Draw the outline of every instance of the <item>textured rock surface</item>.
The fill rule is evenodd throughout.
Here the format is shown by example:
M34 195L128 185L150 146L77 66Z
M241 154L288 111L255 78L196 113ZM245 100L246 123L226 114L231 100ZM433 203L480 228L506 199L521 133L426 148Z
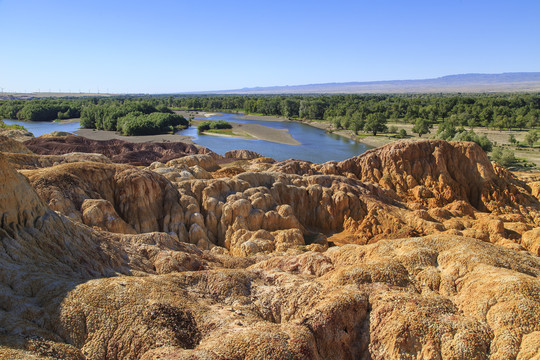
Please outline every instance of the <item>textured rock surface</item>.
M133 227L124 221L117 213L112 203L107 200L101 199L85 199L81 206L82 222L87 225L98 229L116 233L135 234L136 232Z
M25 146L20 142L15 140L12 138L7 136L1 135L3 133L0 133L0 152L15 153L28 154L32 154L32 152ZM0 130L4 130L5 129L0 129Z
M233 150L225 153L225 158L239 159L246 160L250 160L263 157L262 155L256 152L248 150Z
M165 162L170 160L188 155L211 153L211 151L203 147L198 147L192 144L187 144L179 142L171 143L132 143L119 140L112 140L102 141L90 140L80 136L52 136L35 138L24 142L27 147L36 154L47 155L60 155L73 152L94 153L102 154L109 158L112 162L142 166L147 166L156 161Z
M16 173L9 155L0 155L0 296L0 358L119 359L532 359L539 355L540 321L540 261L538 255L538 199L531 194L531 187L505 171L491 165L474 145L426 141L391 145L344 162L320 164L287 161L274 164L272 173L245 171L234 176L216 179L194 178L202 163L155 163L147 169L108 163L70 163ZM455 168L472 171L474 161L479 170L461 181ZM164 178L168 171L191 173L172 182ZM411 162L420 164L420 170L404 162L403 153ZM408 177L421 172L415 183Z
M85 153L69 153L61 155L39 155L33 154L11 153L5 153L5 156L8 162L17 169L32 169L49 167L61 164L79 162L90 162L111 163L111 161L105 156L101 154Z
M125 165L94 163L74 163L58 165L48 168L23 171L34 187L51 209L58 211L70 218L82 222L83 203L90 199L101 199L109 202L121 219L140 233L157 231L161 231L181 236L185 233L183 213L177 190L164 178L152 172ZM105 218L100 220L95 219L90 222L94 225L106 220Z
M13 129L8 128L4 129L0 129L0 135L11 139L19 142L23 142L29 140L30 140L35 137L34 136L33 134L25 130Z

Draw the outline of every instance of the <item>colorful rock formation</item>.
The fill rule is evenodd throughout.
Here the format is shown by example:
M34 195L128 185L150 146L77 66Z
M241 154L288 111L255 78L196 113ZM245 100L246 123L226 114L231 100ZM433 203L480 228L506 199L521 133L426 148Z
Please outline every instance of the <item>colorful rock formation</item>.
M198 155L152 164L145 169L103 161L57 161L52 164L50 156L30 154L0 152L0 296L0 358L127 359L532 359L540 355L540 232L540 209L538 197L533 194L535 178L522 180L491 162L475 144L427 140L391 144L345 161L316 164L294 161L277 162L253 160L237 161L229 175L211 156Z

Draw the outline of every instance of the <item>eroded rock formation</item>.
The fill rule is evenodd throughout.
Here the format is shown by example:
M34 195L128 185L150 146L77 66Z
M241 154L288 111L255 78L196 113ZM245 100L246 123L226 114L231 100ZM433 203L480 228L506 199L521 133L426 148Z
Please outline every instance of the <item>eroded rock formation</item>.
M91 140L80 136L68 135L70 136L52 136L35 138L24 142L27 147L36 154L45 155L58 155L75 152L90 153L98 153L107 156L112 162L142 166L147 166L156 161L164 162L187 155L213 153L206 148L180 142L170 143L154 143L150 142L140 143L136 143L126 142L118 139L102 141Z
M249 161L235 163L236 169L229 177L216 163L201 155L153 164L146 169L104 162L73 162L15 172L12 154L0 155L0 239L0 288L3 302L0 320L0 357L83 359L352 359L531 359L540 354L540 315L539 204L530 185L488 161L479 147L469 144L423 141L392 144L343 162L326 163Z
M238 159L246 160L250 160L258 158L263 157L262 155L256 152L247 150L233 150L225 153L225 158Z

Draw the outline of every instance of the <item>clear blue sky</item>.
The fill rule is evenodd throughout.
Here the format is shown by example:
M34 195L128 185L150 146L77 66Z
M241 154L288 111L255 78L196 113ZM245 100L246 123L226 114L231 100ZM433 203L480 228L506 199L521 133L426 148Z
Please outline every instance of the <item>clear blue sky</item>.
M338 82L429 78L452 74L540 71L540 0L372 0L368 1L270 0L205 0L189 1L157 0L149 1L130 0L0 0L0 86L6 91L94 91L124 93L162 93L228 89L248 87Z

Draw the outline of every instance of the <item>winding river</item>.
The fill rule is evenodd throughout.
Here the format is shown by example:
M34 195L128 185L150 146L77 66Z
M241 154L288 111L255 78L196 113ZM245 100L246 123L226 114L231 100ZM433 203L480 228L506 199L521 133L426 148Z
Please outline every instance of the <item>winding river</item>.
M179 134L193 137L195 143L209 148L222 155L229 150L244 149L254 151L277 160L296 159L320 163L332 160L343 160L361 154L370 148L366 145L338 135L327 133L323 130L304 124L292 121L264 121L243 119L239 114L219 114L207 118L211 120L225 120L230 122L258 124L279 129L288 129L290 133L302 145L288 145L254 139L242 139L230 137L220 137L208 135L198 135L195 126L178 132ZM7 124L17 124L25 127L36 136L38 136L55 131L73 132L79 129L79 122L62 123L52 122L26 122L10 120L3 120Z
M207 118L211 120L223 120L231 122L257 124L280 129L288 129L293 138L299 141L302 145L288 145L259 140L219 137L208 135L198 135L195 126L179 132L179 134L192 136L195 143L205 146L222 155L229 150L238 149L244 149L254 151L277 160L296 159L320 163L332 160L343 160L361 154L370 148L366 145L338 135L327 133L321 129L293 121L266 121L242 119L239 114L219 114Z

